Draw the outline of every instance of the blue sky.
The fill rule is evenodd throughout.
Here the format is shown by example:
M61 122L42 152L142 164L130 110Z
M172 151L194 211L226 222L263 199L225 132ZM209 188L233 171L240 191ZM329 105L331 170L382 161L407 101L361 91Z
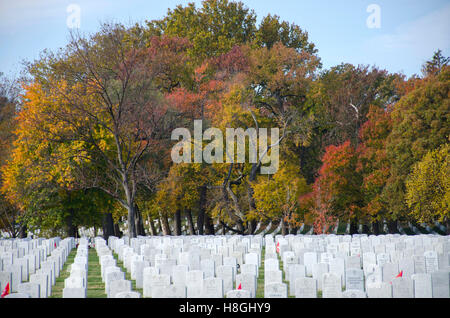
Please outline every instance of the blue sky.
M445 56L450 56L450 0L337 0L241 0L247 7L254 9L258 17L258 22L269 13L278 15L283 19L297 24L309 33L310 40L316 44L325 69L343 62L374 65L392 72L402 72L408 76L420 73L421 66L439 48L443 50ZM112 0L0 0L0 71L13 76L19 72L22 60L33 60L39 57L39 53L45 49L55 50L67 44L69 29L66 22L70 14L66 10L71 3L80 7L80 32L95 32L101 21L115 21L127 24L160 18L166 14L168 8L173 8L178 4L193 2L200 6L201 1L171 0L130 0L126 1ZM371 13L366 11L370 4L376 4L380 7L381 28L368 28L366 22Z

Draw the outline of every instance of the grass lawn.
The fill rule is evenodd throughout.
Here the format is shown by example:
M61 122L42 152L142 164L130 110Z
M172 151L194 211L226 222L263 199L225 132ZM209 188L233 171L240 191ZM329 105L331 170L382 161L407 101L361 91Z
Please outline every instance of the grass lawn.
M69 277L70 273L68 271L68 267L72 264L73 264L75 256L76 256L76 249L72 249L72 250L69 254L65 263L62 270L61 269L60 275L55 281L55 285L52 286L52 293L50 297L48 298L62 298L63 291L64 287L64 280Z
M105 285L102 281L101 272L101 267L99 262L99 258L95 249L89 249L88 273L87 296L87 298L106 298L107 296L105 292Z
M88 271L87 294L87 298L106 298L105 290L105 286L101 278L101 268L99 263L99 259L95 249L90 249L88 256ZM64 287L64 280L69 277L70 274L68 270L69 265L73 264L76 253L76 249L73 249L70 253L64 266L54 286L52 286L52 294L49 298L62 298L63 291Z

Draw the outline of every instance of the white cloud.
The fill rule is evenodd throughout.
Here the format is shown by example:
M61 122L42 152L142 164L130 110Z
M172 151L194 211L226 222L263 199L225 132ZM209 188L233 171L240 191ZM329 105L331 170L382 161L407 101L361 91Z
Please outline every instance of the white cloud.
M389 58L396 63L400 63L407 60L413 61L419 65L431 57L432 53L438 49L442 49L444 52L449 50L450 46L450 3L439 10L433 12L411 22L400 25L391 33L375 36L366 41L363 46L365 52L374 58Z

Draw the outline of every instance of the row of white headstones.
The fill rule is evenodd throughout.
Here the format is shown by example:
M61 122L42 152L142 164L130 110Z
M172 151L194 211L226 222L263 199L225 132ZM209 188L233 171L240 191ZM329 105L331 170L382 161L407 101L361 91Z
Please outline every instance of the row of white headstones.
M75 242L74 238L67 238L63 240L59 238L45 239L40 238L38 239L12 239L0 241L0 289L3 293L9 284L9 294L3 298L46 298L50 296L52 292L52 288L60 274L70 252L75 247Z
M245 298L255 297L263 247L265 245L264 298L285 297L289 294L298 298L317 297L317 291L321 291L324 298L357 297L374 297L389 298L426 297L449 298L449 256L450 246L449 237L444 237L429 235L410 237L395 235L378 237L361 235L351 236L313 236L291 235L286 237L259 236L247 237L234 236L214 237L142 237L134 239L110 237L108 244L101 238L95 238L95 247L100 259L102 278L105 283L105 293L110 297L142 297L139 293L132 291L130 281L125 280L125 275L116 264L112 251L116 252L138 287L143 289L143 297L188 298L240 297ZM60 240L56 238L50 240L0 241L0 256L2 268L0 275L0 287L9 282L13 293L6 297L48 297L51 293L51 288L74 244L74 239ZM81 238L74 263L70 267L70 277L66 279L63 298L86 298L88 250L87 240ZM282 259L285 279L290 282L290 291L282 281L283 273L280 269L278 254ZM399 271L403 271L403 277L396 278ZM29 276L31 282L23 283Z
M81 238L79 242L77 249L76 255L72 264L68 266L69 277L64 280L64 287L62 297L65 298L87 298L88 267L89 249L89 241L85 238Z
M411 237L396 235L381 237L353 236L295 236L283 237L262 236L246 237L231 236L223 237L179 237L123 239L111 237L107 243L97 238L97 245L103 274L108 285L113 280L124 280L124 274L111 274L119 271L111 254L110 247L116 252L138 287L143 289L143 297L184 298L228 298L237 297L252 298L256 296L257 280L261 263L262 246L265 246L264 297L268 298L294 296L300 298L317 297L319 290L324 298L358 297L389 298L429 297L449 298L450 290L449 257L450 245L449 238L430 235ZM126 291L131 291L131 283L118 283L118 292L123 291L125 285L130 286ZM283 271L281 270L277 253L283 262ZM372 242L376 244L369 249L366 242ZM290 286L283 283L283 273ZM116 294L108 292L110 298ZM403 277L397 277L401 271ZM135 293L133 297L142 296ZM412 252L407 248L414 247Z

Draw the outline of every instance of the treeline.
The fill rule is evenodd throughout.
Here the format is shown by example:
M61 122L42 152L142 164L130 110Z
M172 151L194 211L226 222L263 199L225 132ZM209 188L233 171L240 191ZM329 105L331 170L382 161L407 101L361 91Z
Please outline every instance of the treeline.
M293 233L303 224L313 225L316 233L322 233L338 222L351 224L351 233L356 233L359 224L364 224L364 232L379 233L384 221L392 233L397 231L397 222L443 222L450 234L449 105L450 66L440 50L423 67L423 75L410 78L371 66L344 64L323 70L318 52L305 30L270 14L257 26L255 13L241 3L224 0L207 0L198 8L191 4L170 10L164 18L129 27L113 23L103 23L97 33L85 36L72 32L70 42L58 52L42 52L40 59L25 65L26 76L13 84L2 78L0 105L0 226L15 236L26 235L26 230L40 229L42 235L76 235L80 226L102 228L105 236L120 235L118 224L126 219L129 237L156 233L157 221L164 234L180 235L183 223L191 234L214 234L215 225L238 234L254 234L259 223L282 222L282 234ZM279 138L270 142L280 146L279 171L268 177L259 173L265 162L238 164L174 164L171 159L173 129L181 127L193 129L194 120L202 119L204 131L209 128L280 128Z

